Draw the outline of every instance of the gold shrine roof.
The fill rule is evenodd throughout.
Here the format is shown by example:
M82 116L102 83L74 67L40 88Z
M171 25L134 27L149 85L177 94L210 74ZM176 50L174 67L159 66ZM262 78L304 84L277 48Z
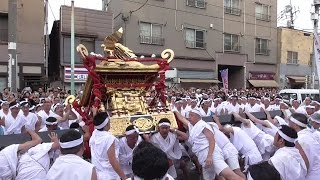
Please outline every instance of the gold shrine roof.
M158 64L146 65L143 64L137 61L124 61L120 59L109 59L108 61L104 61L97 65L95 70L97 73L102 72L115 72L119 73L134 72L151 72L155 73L159 71L160 69Z

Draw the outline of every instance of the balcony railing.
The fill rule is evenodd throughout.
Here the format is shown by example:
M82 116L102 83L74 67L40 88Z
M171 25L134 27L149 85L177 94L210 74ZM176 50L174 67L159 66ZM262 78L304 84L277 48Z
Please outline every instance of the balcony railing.
M270 51L271 50L267 49L256 48L256 54L259 55L268 55L266 56L270 55Z
M241 9L237 8L236 8L225 6L224 9L225 7L225 12L226 14L230 14L240 16L241 14Z
M287 64L292 64L297 65L299 62L299 60L297 59L287 59Z
M160 45L164 45L164 38L160 37L145 36L141 36L140 34L140 42L141 44L145 44Z
M206 43L202 41L187 41L186 39L185 43L187 48L196 48L205 49L206 47Z
M271 17L271 16L267 14L257 13L256 14L256 19L259 20L266 21L270 21Z
M241 46L236 46L238 45L234 46L225 45L224 47L224 51L228 52L232 52L239 53L241 50Z
M195 7L200 8L205 8L206 7L206 3L205 0L187 0L187 6Z
M0 42L8 42L8 29L0 29Z

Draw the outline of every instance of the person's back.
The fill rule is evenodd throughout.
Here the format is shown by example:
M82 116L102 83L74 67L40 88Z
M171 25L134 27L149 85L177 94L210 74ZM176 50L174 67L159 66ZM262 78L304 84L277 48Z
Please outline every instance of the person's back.
M82 155L84 150L83 145L83 137L78 131L74 130L70 130L63 134L60 139L60 148L62 156L58 157L50 169L47 174L47 179L50 180L88 180L93 179L91 180L96 180L96 172L94 166L90 163L82 159Z

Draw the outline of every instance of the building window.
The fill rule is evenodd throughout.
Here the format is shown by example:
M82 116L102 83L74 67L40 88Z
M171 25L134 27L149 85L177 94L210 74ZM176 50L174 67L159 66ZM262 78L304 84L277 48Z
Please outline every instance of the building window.
M187 0L187 6L195 7L200 8L205 8L206 7L206 3L205 0Z
M224 34L224 51L236 52L240 52L240 39L238 35L230 34Z
M269 47L269 40L265 39L257 38L256 41L256 54L261 55L269 55L270 52Z
M225 0L224 9L225 7L225 12L226 14L230 14L240 16L241 14L240 4L240 0Z
M268 5L261 4L257 3L256 6L256 18L257 20L270 21L271 16L270 15L270 6Z
M140 24L140 43L143 44L163 45L164 45L164 39L162 36L162 25L158 24L155 24L142 22Z
M0 42L8 42L8 14L6 13L0 13Z
M287 52L287 63L290 64L298 64L298 52L288 51Z
M204 35L205 31L203 30L192 29L188 28L185 32L186 32L186 38L185 36L186 42L186 47L189 48L200 48L204 49L206 46L205 42L204 41Z

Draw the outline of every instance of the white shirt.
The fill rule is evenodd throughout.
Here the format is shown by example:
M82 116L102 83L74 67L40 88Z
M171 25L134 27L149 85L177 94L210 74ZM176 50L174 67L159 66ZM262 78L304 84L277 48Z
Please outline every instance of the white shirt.
M245 158L245 165L253 165L258 163L262 161L262 158L260 153L255 143L254 142L241 128L237 127L232 127L234 133L232 134L231 132L230 139L231 143L235 146L239 153L243 155Z
M15 179L18 162L18 150L19 144L14 144L5 148L1 151L0 152L0 179L3 180L8 180Z
M66 155L62 155L56 159L56 160L50 169L47 175L47 179L50 180L90 180L92 176L92 173L94 166L90 163L84 160L80 157L76 155L72 154L68 154Z
M99 180L107 180L105 179L119 180L120 178L111 165L107 155L107 153L110 147L114 142L115 144L115 154L117 159L118 159L119 153L119 146L118 139L115 138L110 132L104 131L100 131L96 129L93 132L91 137L89 141L89 145L91 149L91 161L92 163L96 168L98 179Z
M40 129L41 127L42 129L45 125L46 119L49 117L55 117L55 113L54 113L50 110L48 115L44 110L40 110L38 113L38 116L40 116L42 121Z
M307 128L298 132L298 137L297 141L301 146L308 159L309 163L309 167L308 172L306 178L306 180L311 180L320 179L320 153L319 155L320 149L320 145L313 133L311 129Z
M237 113L239 113L240 109L240 105L237 103L235 106L231 103L229 103L226 107L227 111L228 109L228 114Z
M298 149L294 147L284 147L279 149L275 152L275 153L270 159L270 160L281 176L281 180L304 180L306 176L307 172L307 169L304 161L300 154Z
M249 113L254 112L260 112L262 107L258 104L256 104L253 106L252 106L249 104L248 103L245 107L245 111L247 112L251 112Z
M23 113L22 116L25 120L26 124L25 123L26 128L34 131L35 129L36 124L38 121L38 116L34 113L29 112L27 116L26 117Z
M22 116L18 114L16 118L13 117L11 113L5 118L5 128L6 132L5 133L9 135L10 134L20 134L21 132L21 128L26 124L25 120Z
M177 160L181 158L182 154L182 152L179 145L179 141L176 134L169 132L167 137L164 139L158 131L156 134L152 135L150 140L164 152L166 153L169 159L173 160Z
M50 163L49 151L51 150L52 146L53 143L43 143L31 148L19 158L19 161L17 169L18 174L17 175L16 180L37 180L46 179L47 172L49 171Z
M125 174L125 175L129 175L133 173L132 170L132 158L133 158L132 154L134 149L142 140L143 139L139 136L138 135L138 140L134 148L132 149L128 146L126 137L123 137L119 139L119 162Z

